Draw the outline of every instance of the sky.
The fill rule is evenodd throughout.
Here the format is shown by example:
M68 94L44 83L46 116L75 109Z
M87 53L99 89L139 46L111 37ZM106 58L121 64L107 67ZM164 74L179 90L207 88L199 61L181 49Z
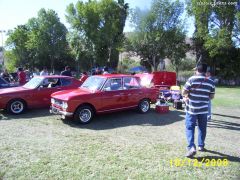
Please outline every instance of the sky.
M75 3L79 0L0 0L0 30L4 30L6 31L12 29L14 29L17 25L21 25L27 23L28 19L32 18L33 17L37 17L37 12L42 8L55 10L59 17L61 22L65 24L66 27L70 27L66 21L65 16L66 12L66 7L71 3L77 4ZM138 7L141 9L146 9L150 8L151 4L151 0L125 0L125 3L129 3L129 7L132 8ZM126 25L124 31L127 32L132 30L129 20L128 22L127 20ZM188 35L190 37L193 32L193 26L191 21L187 21L189 22L189 28L187 29L190 29ZM2 38L4 43L6 39L7 39L6 34L2 32L1 42L0 46L2 46Z

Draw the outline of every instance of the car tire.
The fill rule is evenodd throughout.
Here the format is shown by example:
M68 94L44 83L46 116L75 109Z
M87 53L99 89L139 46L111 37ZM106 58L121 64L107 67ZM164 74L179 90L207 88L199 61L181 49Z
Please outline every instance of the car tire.
M85 106L80 106L76 111L74 115L74 120L75 120L82 124L86 124L91 123L89 122L93 119L94 113L93 109L89 106L87 105L83 105Z
M139 102L138 107L138 111L143 114L143 113L147 113L150 109L150 101L147 99L143 99Z
M26 104L23 100L19 99L15 99L10 101L9 102L7 105L7 112L15 115L21 114L25 111L27 106L26 105Z

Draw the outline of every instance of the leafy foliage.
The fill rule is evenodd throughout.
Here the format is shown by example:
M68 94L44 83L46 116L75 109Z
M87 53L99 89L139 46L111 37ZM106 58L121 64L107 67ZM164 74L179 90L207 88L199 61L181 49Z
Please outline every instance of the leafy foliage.
M98 65L106 65L108 62L111 67L116 67L118 63L118 48L120 48L123 40L124 39L123 30L127 16L128 4L124 3L124 0L119 0L116 2L113 0L103 0L99 1L93 0L95 1L89 1L85 3L82 1L78 1L75 6L71 3L67 8L67 20L71 25L73 29L77 31L80 38L85 40L89 45L84 47L92 47L87 51L92 51L92 57ZM81 49L81 47L78 48Z
M129 44L126 48L131 51L135 52L141 57L142 61L141 63L145 65L150 69L156 71L160 61L166 57L172 58L175 62L177 54L181 54L180 58L181 57L185 57L185 49L180 46L184 44L185 38L185 32L180 29L182 29L180 16L183 12L184 5L178 1L174 2L167 0L154 0L151 9L148 11L142 11L136 8L132 15L132 21L135 26L135 32L128 37Z
M221 1L222 2L207 0L203 3L196 0L187 0L188 6L189 14L194 16L195 20L195 25L196 29L194 37L194 44L198 59L202 55L202 60L206 61L210 65L211 65L216 74L222 75L226 78L240 75L239 70L235 71L235 67L239 67L240 63L239 58L240 32L239 19L240 13L237 8L236 1L231 1L225 0ZM234 67L230 67L231 63ZM219 5L220 2L222 5Z
M59 63L60 65L64 60L68 59L68 45L66 39L67 28L61 23L55 11L42 9L38 12L38 17L30 19L27 24L19 26L9 33L9 37L7 40L7 44L8 48L10 48L12 52L10 54L15 58L9 58L10 64L12 60L13 66L26 66L32 68L36 67L41 68L45 66L54 70L55 66L60 69Z

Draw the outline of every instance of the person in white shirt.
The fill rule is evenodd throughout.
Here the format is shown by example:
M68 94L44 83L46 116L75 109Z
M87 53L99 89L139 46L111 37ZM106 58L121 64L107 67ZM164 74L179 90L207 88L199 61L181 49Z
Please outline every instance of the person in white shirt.
M47 76L48 74L47 68L45 66L41 72L40 71L40 76Z

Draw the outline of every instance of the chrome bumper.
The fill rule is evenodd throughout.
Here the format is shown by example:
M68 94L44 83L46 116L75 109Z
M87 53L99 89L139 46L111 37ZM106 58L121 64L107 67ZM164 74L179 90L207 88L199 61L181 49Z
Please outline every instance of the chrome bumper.
M59 110L60 109L50 106L50 108L49 112L53 114L56 114L65 116L69 117L73 116L73 113L68 112Z

